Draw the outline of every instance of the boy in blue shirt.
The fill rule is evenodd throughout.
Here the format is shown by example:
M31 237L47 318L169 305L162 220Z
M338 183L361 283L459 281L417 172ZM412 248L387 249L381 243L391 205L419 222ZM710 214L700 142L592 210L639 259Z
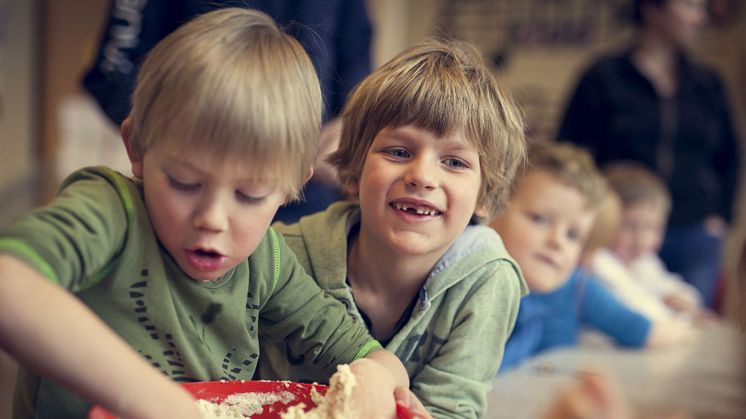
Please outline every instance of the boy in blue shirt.
M621 345L635 347L676 341L683 331L676 325L655 324L618 301L603 285L578 266L582 252L589 250L586 246L600 206L606 194L605 180L586 151L576 146L566 143L536 143L529 149L527 169L516 182L505 212L492 221L491 225L502 237L508 250L518 263L532 292L522 300L516 325L507 343L501 371L505 371L540 352L558 346L572 345L576 343L582 326L589 325L603 332Z
M279 206L295 197L311 173L317 150L322 105L319 84L312 64L301 46L263 13L242 9L226 9L201 15L164 39L148 56L139 73L131 112L121 131L135 178L129 178L106 168L85 168L67 178L58 197L50 204L21 217L0 231L0 344L26 367L19 376L14 407L16 417L83 417L91 403L99 403L120 417L157 418L199 418L191 397L173 382L252 379L259 354L259 334L288 341L294 354L331 375L338 363L349 363L359 382L352 394L360 417L394 417L394 390L408 396L408 377L401 363L347 315L343 305L330 298L304 272L282 238L268 226Z

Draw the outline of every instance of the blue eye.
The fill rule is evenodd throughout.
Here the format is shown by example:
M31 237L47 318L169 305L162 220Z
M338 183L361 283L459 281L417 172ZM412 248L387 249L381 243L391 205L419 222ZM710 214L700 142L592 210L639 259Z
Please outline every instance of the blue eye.
M453 168L459 169L464 168L468 168L469 166L466 162L460 159L456 158L448 158L450 159L445 159L444 162L448 167Z
M167 175L168 182L171 187L177 190L184 191L195 191L200 187L199 183L187 183L179 181L172 177Z
M537 224L547 224L549 220L548 219L548 218L541 214L533 213L529 213L528 216L530 220Z
M385 152L389 155L396 158L406 158L410 157L410 153L406 150L402 148L390 148L392 149L387 149Z

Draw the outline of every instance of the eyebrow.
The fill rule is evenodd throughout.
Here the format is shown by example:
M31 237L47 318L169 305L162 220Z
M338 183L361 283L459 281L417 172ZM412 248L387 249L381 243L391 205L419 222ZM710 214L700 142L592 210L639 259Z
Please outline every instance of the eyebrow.
M168 156L164 159L167 164L179 166L181 168L187 169L196 172L201 175L205 175L207 173L188 162L180 160Z
M388 129L388 131L384 134L388 137L398 138L409 141L418 141L416 134L409 132L414 128L408 127L397 127L397 128ZM472 151L478 154L479 152L477 147L464 138L459 139L449 138L448 141L453 144L450 146L457 151ZM444 140L448 134L439 137L433 132L423 128L417 128L420 130L427 132L437 140Z

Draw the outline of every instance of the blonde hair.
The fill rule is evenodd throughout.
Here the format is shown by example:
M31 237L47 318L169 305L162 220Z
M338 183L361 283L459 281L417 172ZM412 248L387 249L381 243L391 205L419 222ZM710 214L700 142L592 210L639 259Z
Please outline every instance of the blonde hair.
M159 142L194 152L204 152L233 159L231 163L251 165L260 179L278 181L287 191L289 198L296 198L316 157L321 120L322 102L319 82L312 63L301 45L289 35L283 32L269 16L258 11L240 8L226 8L204 14L190 21L162 40L148 55L139 72L129 117L131 124L131 141L134 151L141 154Z
M622 218L622 203L617 193L612 189L607 187L602 200L598 207L598 215L595 220L592 228L586 240L584 248L584 254L590 254L596 250L607 246L612 240L621 224Z
M578 190L583 196L591 209L597 210L604 198L606 190L605 180L590 154L585 149L570 143L561 143L537 141L530 145L528 155L528 164L525 172L540 171L551 175L558 181Z
M618 194L624 208L641 204L652 204L660 207L667 215L671 207L671 198L667 187L658 175L641 163L630 161L617 161L609 164L604 167L604 174L610 185Z
M475 48L467 43L430 40L401 53L368 76L353 92L343 111L343 126L339 149L329 157L328 161L336 167L343 187L358 180L369 148L377 134L385 128L395 128L411 124L441 136L462 130L468 141L478 150L481 169L481 182L477 206L484 209L489 217L503 206L516 171L525 161L525 143L523 118L513 101L500 89Z

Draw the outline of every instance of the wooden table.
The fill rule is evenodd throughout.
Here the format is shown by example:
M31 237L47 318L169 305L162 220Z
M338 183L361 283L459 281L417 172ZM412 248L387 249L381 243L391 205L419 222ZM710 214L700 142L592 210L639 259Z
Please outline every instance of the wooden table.
M623 350L609 347L585 346L555 350L543 354L496 378L488 397L488 408L484 418L537 419L541 416L563 387L570 384L576 371L596 366L614 377L636 410L643 413L674 409L687 412L694 418L722 419L746 419L746 333L724 322L715 322L708 325L699 332L696 342L687 346L652 350Z

